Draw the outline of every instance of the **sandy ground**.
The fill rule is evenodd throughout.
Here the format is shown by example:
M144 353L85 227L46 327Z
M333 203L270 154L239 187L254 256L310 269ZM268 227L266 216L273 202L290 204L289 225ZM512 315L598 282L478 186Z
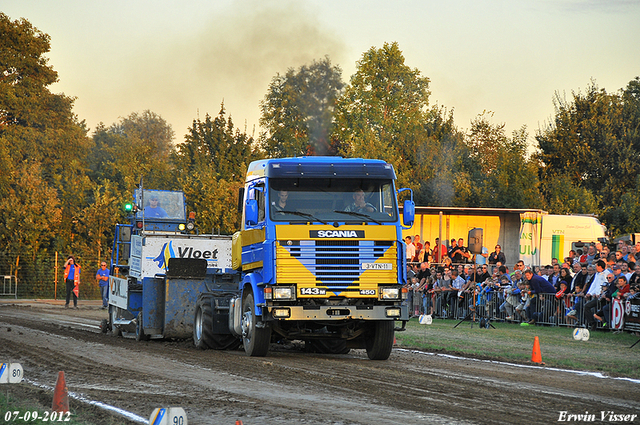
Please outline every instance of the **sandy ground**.
M81 302L79 310L64 309L61 302L0 300L0 361L21 363L28 381L54 387L58 370L65 371L69 390L147 418L156 407L180 406L185 409L190 424L234 424L237 419L246 424L432 424L445 423L512 424L557 423L565 415L594 415L595 420L571 421L586 423L612 423L601 419L601 412L612 412L619 415L640 415L640 386L637 382L545 368L455 358L395 348L389 361L369 361L364 350L352 350L348 355L324 355L304 353L300 344L272 345L269 357L249 358L242 351L201 351L192 346L192 340L174 341L154 340L142 342L101 333L99 324L108 314L99 308L99 302ZM134 423L105 411L95 409L96 423ZM39 390L35 397L46 400L46 394ZM637 416L631 421L620 421L616 423L640 423Z

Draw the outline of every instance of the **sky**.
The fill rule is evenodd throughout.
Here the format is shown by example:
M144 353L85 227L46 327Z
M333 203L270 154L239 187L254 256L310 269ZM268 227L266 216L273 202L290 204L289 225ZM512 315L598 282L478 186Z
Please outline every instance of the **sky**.
M465 132L476 116L489 111L493 124L504 124L508 134L526 125L532 143L536 132L545 128L554 116L554 94L571 101L573 92L583 92L593 83L609 92L618 92L640 73L640 0L389 0L202 0L180 1L156 0L58 0L0 0L0 10L12 19L24 18L52 37L48 63L58 72L59 81L50 87L51 91L75 97L74 111L92 132L100 121L108 126L133 113L149 110L163 117L173 128L177 142L182 141L194 119L217 115L223 105L237 128L257 137L259 130L260 104L273 77L327 56L342 69L342 78L347 84L364 52L396 41L405 58L405 64L430 79L430 103L453 111L455 124Z

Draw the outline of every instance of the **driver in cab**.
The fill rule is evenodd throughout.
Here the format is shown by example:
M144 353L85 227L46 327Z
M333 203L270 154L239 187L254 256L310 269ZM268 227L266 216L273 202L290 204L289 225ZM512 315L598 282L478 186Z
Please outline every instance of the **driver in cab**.
M275 212L282 213L286 211L288 196L288 191L284 190L278 192L277 196L278 196L276 201L272 203Z
M346 207L344 211L347 212L365 213L369 213L376 212L376 208L371 204L365 201L365 195L363 190L359 189L353 193L354 202Z

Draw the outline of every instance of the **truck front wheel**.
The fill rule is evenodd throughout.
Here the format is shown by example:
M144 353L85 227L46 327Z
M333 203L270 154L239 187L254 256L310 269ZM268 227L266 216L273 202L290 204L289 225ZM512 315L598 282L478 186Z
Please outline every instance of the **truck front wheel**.
M376 321L373 325L371 330L366 337L366 349L369 359L374 360L387 360L389 357L393 347L394 337L394 321L390 320L385 321Z
M242 334L244 349L249 356L259 357L263 357L267 354L271 337L271 330L268 325L258 326L256 318L253 292L249 291L243 299L242 308Z

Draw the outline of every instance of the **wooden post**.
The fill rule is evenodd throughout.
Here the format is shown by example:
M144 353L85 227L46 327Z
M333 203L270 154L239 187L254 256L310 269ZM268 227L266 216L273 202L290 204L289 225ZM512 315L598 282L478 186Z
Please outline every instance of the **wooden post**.
M15 287L16 299L17 297L17 284L18 278L17 273L19 265L19 261L20 257L18 254L16 261L15 274L14 272L15 280Z
M438 253L438 263L442 264L443 262L443 257L440 246L440 245L445 243L442 238L442 229L443 213L441 210L439 213L439 240Z
M54 300L57 300L57 292L58 272L58 253L56 250L55 256L54 275Z

